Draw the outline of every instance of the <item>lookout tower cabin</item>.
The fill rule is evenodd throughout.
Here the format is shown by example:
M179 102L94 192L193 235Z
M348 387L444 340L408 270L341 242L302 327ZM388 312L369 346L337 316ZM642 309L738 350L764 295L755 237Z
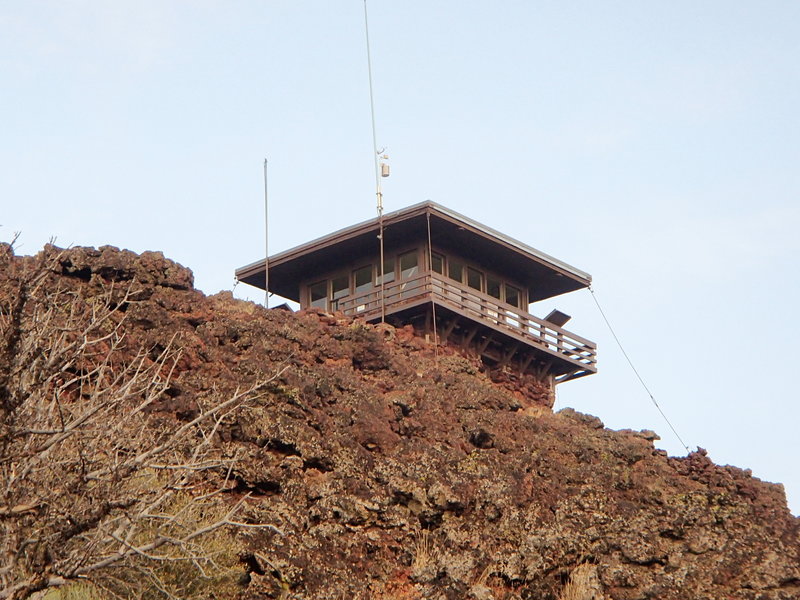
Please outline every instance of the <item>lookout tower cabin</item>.
M529 304L590 286L591 275L433 202L424 202L383 216L383 265L381 270L380 219L374 218L269 257L269 291L299 303L302 308L316 307L331 312L337 311L375 323L383 320L397 326L411 324L420 332L433 337L440 343L475 350L489 367L506 367L557 383L596 372L596 344L563 328L570 317L556 310L543 319L528 312ZM265 290L265 260L239 268L235 273L239 280Z

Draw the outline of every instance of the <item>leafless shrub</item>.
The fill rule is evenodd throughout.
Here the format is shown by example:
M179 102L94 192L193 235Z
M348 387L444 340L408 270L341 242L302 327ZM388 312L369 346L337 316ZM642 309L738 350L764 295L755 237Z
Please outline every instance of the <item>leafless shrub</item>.
M221 453L216 441L220 424L234 412L259 400L274 377L223 398L211 397L199 402L197 415L189 421L154 416L151 409L169 387L179 353L174 342L159 352L145 347L132 355L126 344L124 309L138 298L134 285L121 289L109 284L104 294L92 296L53 287L52 272L58 258L41 257L34 265L12 261L0 266L0 599L29 598L41 591L79 582L116 597L146 597L145 589L167 598L181 594L174 572L191 569L194 579L207 576L219 567L213 541L225 527L275 529L272 525L249 522L241 517L248 499L246 495L231 505L220 497L237 459ZM221 473L222 484L210 489L205 472Z

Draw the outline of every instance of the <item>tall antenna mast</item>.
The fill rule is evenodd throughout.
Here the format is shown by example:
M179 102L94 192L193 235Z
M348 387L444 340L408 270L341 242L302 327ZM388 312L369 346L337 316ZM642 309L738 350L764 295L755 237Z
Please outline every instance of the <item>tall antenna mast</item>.
M381 176L379 160L379 153L377 145L376 126L372 76L371 58L369 36L367 8L367 0L364 0L364 8L365 26L368 72L370 100L372 130L374 157L374 164L376 184L376 194L378 215L381 216L383 212L383 203L381 183Z
M264 248L265 252L264 265L264 306L269 307L269 196L267 192L267 160L265 157L264 162Z
M373 151L376 186L376 196L379 225L380 264L379 268L380 278L381 322L385 322L385 295L384 238L383 215L383 196L381 184L381 178L389 175L388 165L380 163L379 159L388 157L383 154L383 149L378 150L377 142L372 74L367 7L367 0L364 0L364 9L366 44L370 100L373 146Z

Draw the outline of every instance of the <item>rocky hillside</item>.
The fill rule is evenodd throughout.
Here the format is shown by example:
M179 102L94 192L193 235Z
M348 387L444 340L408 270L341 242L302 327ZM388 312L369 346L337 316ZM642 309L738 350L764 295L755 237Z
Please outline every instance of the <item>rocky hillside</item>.
M271 378L257 405L228 416L215 431L213 444L235 460L228 472L208 472L209 486L224 483L219 503L245 502L247 519L270 523L277 529L240 529L231 534L238 574L233 587L205 590L205 597L336 599L615 599L711 599L786 600L800 598L799 520L788 512L782 486L761 481L746 470L715 465L701 449L685 458L673 458L653 447L654 432L611 431L597 418L567 409L552 413L546 391L509 373L486 373L477 359L434 346L405 329L368 325L336 315L266 309L224 293L208 297L193 289L191 272L156 253L135 254L113 248L57 250L49 247L38 257L15 257L7 245L0 250L0 301L3 307L17 306L21 292L30 304L66 294L74 304L89 306L115 289L134 290L113 318L124 332L125 345L116 347L115 365L134 360L140 350L180 349L167 387L147 411L152 418L189 423L207 403ZM37 299L19 283L44 264L48 296ZM23 328L33 311L21 311Z

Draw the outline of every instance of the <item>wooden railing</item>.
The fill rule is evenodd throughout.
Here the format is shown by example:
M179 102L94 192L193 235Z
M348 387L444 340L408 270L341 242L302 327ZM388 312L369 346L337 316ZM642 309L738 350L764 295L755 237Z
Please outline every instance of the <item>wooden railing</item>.
M384 284L384 304L387 314L398 310L404 305L417 303L425 299L432 300L440 305L449 306L468 317L516 337L521 337L526 343L547 350L594 372L596 361L596 344L586 339L476 290L434 272L426 271L414 276ZM378 287L339 299L334 308L352 316L359 316L369 320L381 315L381 289Z

